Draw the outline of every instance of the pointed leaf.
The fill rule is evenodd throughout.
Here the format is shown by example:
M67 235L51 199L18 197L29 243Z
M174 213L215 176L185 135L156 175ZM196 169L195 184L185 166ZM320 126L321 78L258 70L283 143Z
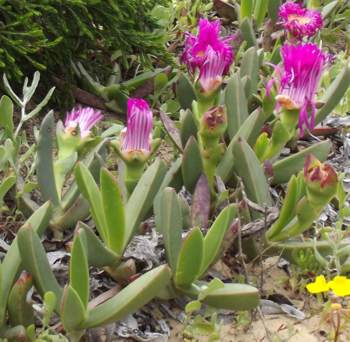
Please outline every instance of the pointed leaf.
M96 183L92 175L84 164L78 163L74 171L76 181L78 185L79 189L84 197L89 202L91 214L93 218L99 233L103 240L107 242L108 238L106 230L106 220L104 214L103 204L102 200L102 196Z
M125 248L143 220L151 208L153 203L153 201L158 192L166 173L166 168L164 164L161 160L157 159L152 165L148 167L146 171L140 179L128 201L125 208L126 226L126 231L123 248Z
M241 0L240 5L240 18L241 22L244 18L248 17L252 17L253 12L254 0Z
M192 282L196 280L198 275L200 271L203 254L203 236L199 228L193 228L186 237L182 244L179 254L177 264L174 280L177 287L184 287L189 286Z
M169 117L168 115L161 111L160 114L160 118L167 133L180 152L183 148L182 145L180 133L175 124Z
M12 137L14 128L13 117L13 103L9 97L5 95L3 95L0 100L0 127L4 128L4 129L6 133L7 137Z
M239 137L244 138L251 146L255 144L256 139L257 139L264 124L265 120L264 114L260 110L256 110L251 114L248 117L244 122L237 133L231 141L225 152L223 157L217 168L217 174L225 183L232 177L234 165L233 148L235 144Z
M114 266L118 264L120 260L120 256L116 254L107 248L105 246L90 227L82 222L78 222L78 226L77 226L80 231L81 238L86 247L88 260L89 265L97 267Z
M200 274L205 273L210 265L215 262L219 255L222 248L222 243L224 238L227 231L230 227L236 214L236 205L230 205L223 209L216 219L208 231L204 239L203 257Z
M30 226L21 228L17 235L18 241L18 246L24 268L32 275L36 288L42 297L47 291L52 291L60 301L62 294L62 290L57 281L52 271L46 255L46 253L40 241L39 237Z
M246 96L249 98L254 94L257 92L257 88L259 77L259 71L260 63L259 58L256 47L252 47L248 49L247 50L243 55L240 68L240 72L239 73L241 78L245 77L245 76L249 78L250 82L250 89L249 96ZM262 0L257 0L260 1L266 2L268 1Z
M322 162L326 160L331 150L332 144L329 140L327 140L315 144L297 153L290 156L277 161L273 165L273 177L272 184L280 184L288 182L292 175L297 173L303 169L305 161L305 157L310 154L314 155L316 158Z
M262 206L266 205L271 207L272 203L270 195L268 183L263 170L257 157L252 149L244 139L239 138L233 149L233 153L234 157L238 162L234 164L234 168L237 174L242 180L244 184L246 193L249 199L258 204Z
M253 28L252 20L248 18L245 18L241 23L240 28L244 39L247 43L247 47L257 46L257 42L254 29Z
M196 139L192 136L188 141L185 147L183 154L182 171L182 175L185 187L192 192L201 174L203 169L200 150Z
M270 0L257 0L255 1L254 16L257 28L261 28L259 27L264 23L265 17L266 16Z
M37 151L37 176L38 182L42 197L45 201L50 200L55 207L59 207L60 203L59 195L57 192L54 170L53 153L53 134L55 133L54 124L54 120L53 111L50 111L45 117L41 124L38 142Z
M232 139L248 116L249 115L248 110L247 100L245 96L243 85L240 76L236 72L230 79L224 93L225 99L225 103L227 111L228 123L228 132L230 139Z
M157 230L162 234L168 263L173 271L175 271L178 256L181 245L181 239L183 226L182 211L181 205L178 197L174 189L170 188L165 188L159 196L159 201L157 201L157 205L154 209L155 213L155 221Z
M106 233L108 241L107 245L111 250L117 254L123 254L123 244L125 236L125 220L124 205L122 197L117 181L113 176L107 169L103 168L101 171L100 180L103 205L106 221Z
M87 317L87 313L85 308L78 294L72 286L68 286L64 289L64 293L62 298L61 311L61 316L62 322L64 327L67 332L75 331L79 330L79 325L83 323Z
M198 130L193 114L190 110L185 110L181 118L181 136L182 146L186 146L186 145L188 141L191 136L197 136L197 132Z
M87 252L83 243L81 235L83 231L77 230L74 237L73 244L71 252L71 258L70 263L69 274L70 286L75 290L79 297L86 310L89 299L89 269L87 257Z
M2 180L0 184L0 207L2 206L3 200L5 196L8 192L16 183L16 177L15 175L11 175Z
M178 100L180 103L182 109L191 109L192 107L192 102L196 99L195 92L191 83L185 75L181 73L179 77L179 80L177 86L176 92Z
M134 281L122 290L116 295L102 304L91 310L87 319L80 327L82 329L100 326L117 321L138 310L159 294L169 283L171 278L171 273L169 267L165 265L156 268L146 273Z

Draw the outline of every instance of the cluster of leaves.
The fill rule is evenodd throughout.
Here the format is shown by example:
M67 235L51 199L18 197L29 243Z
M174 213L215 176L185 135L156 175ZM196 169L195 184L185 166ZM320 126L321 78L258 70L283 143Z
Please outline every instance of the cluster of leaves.
M164 46L164 37L157 24L156 20L151 16L150 11L160 1L148 0L115 0L107 1L99 0L95 1L83 0L49 0L45 1L35 0L17 0L5 1L0 2L0 40L1 44L0 57L0 68L7 73L9 77L17 79L30 72L34 69L43 70L60 75L72 76L70 66L72 62L82 62L91 70L100 75L104 64L110 63L110 57L114 52L119 50L126 54L134 52L145 56L152 55L164 59L168 58ZM160 3L165 4L169 1L165 0Z

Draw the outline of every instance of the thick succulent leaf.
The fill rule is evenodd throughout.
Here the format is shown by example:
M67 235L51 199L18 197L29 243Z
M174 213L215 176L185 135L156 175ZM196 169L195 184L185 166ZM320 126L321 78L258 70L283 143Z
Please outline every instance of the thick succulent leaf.
M268 13L269 19L270 19L274 22L276 22L278 18L278 13L281 2L281 0L269 0L268 3Z
M54 125L55 127L54 120L53 111L50 111L45 117L42 122L40 129L37 150L37 177L40 190L44 201L50 200L55 207L60 207L60 199L59 195L57 191L54 171L53 148L53 135L55 132Z
M180 131L181 136L182 146L186 146L187 143L191 136L195 137L197 134L198 129L195 120L193 113L189 109L185 111L184 112L181 119L181 133Z
M338 74L336 78L328 88L324 96L321 101L325 103L320 110L316 113L315 123L317 124L324 120L333 110L339 103L348 89L350 85L350 67L345 67L343 71Z
M243 79L245 76L249 78L250 82L250 89L249 96L246 96L249 98L254 94L257 92L257 88L259 77L259 71L260 63L259 58L256 47L252 47L245 51L245 52L242 58L240 69L240 77ZM261 0L257 0L260 1L266 2L267 1Z
M250 114L244 122L237 133L231 141L225 152L223 157L217 168L217 174L225 183L232 177L234 165L233 148L239 137L244 138L251 146L255 144L256 139L257 139L264 124L265 118L263 114L259 109Z
M224 288L218 289L210 293L204 298L203 302L211 306L218 308L230 310L250 310L256 308L259 304L260 300L259 291L254 287L249 285L243 284L239 284L225 283Z
M70 286L75 290L79 297L86 310L89 299L89 268L86 248L84 243L83 243L81 234L84 231L77 230L74 237L73 244L71 252L71 258L70 263L69 274Z
M179 77L179 78L176 91L177 95L177 98L180 104L182 109L191 109L192 107L192 102L196 99L195 92L193 88L192 84L185 75L181 73Z
M161 160L157 159L152 165L148 167L146 171L140 179L128 201L125 208L126 226L125 238L123 248L125 248L138 228L142 220L144 220L147 214L152 207L153 201L158 192L166 173L166 168L164 164Z
M78 154L76 153L72 153L72 154L67 157L68 158L60 159L54 162L54 172L55 176L57 193L58 193L61 198L62 189L67 176L72 170L78 158Z
M325 19L329 17L337 7L339 3L339 1L337 0L335 0L329 3L324 6L323 6L321 14L322 14L323 19Z
M24 226L19 231L17 235L18 241L18 245L24 269L28 271L33 277L34 283L36 288L42 297L46 292L51 291L56 295L56 297L59 301L62 295L62 290L57 281L52 271L46 255L46 253L40 241L38 234L34 232L30 226Z
M120 189L119 188L117 180L113 176L108 170L103 168L101 171L100 179L102 199L103 205L106 221L106 226L107 244L110 249L114 252L118 254L122 254L123 250L123 244L125 236L125 218L124 205Z
M115 296L90 311L88 317L80 327L82 329L100 326L117 321L138 310L159 294L170 282L171 276L171 272L168 266L164 265L152 270L141 276L124 288Z
M305 158L308 154L311 154L321 161L325 161L329 154L332 146L331 141L327 140L315 144L297 153L285 158L279 160L273 164L273 177L272 184L279 184L288 182L292 175L297 173L304 168Z
M242 180L244 184L246 193L249 199L258 204L262 206L266 205L271 207L272 203L269 190L269 186L262 167L257 157L252 149L249 145L244 139L240 138L235 145L233 149L234 159L240 162L235 163L234 166L235 171Z
M264 22L266 16L270 0L256 0L255 3L254 14L255 22L258 29Z
M227 111L228 123L228 133L231 140L234 137L243 123L247 118L249 114L247 100L244 91L243 85L240 77L238 73L235 73L230 79L224 92L225 102L226 107Z
M199 146L195 138L192 136L188 141L185 147L183 155L182 170L182 175L184 183L186 189L192 192L201 174L203 169L201 156Z
M13 117L13 103L11 99L7 96L3 95L0 100L0 127L3 128L7 136L8 137L12 137L14 128Z
M181 245L181 240L183 225L182 210L180 201L174 189L170 188L165 188L160 194L156 205L154 209L155 213L155 221L157 230L162 234L168 263L173 271L175 271L179 252Z
M106 247L97 236L93 230L87 225L81 222L79 222L77 227L80 231L81 238L86 247L88 260L89 265L97 267L114 266L118 264L120 260L120 256L116 254Z
M208 226L211 204L211 196L208 181L206 175L201 175L196 185L193 196L192 200L191 213L191 218L192 226L197 226L206 229Z
M20 270L21 264L21 257L18 248L18 238L16 237L6 254L1 265L1 275L7 274L4 276L0 277L0 288L1 292L0 301L0 327L4 324L6 308L9 293L14 282ZM32 227L38 235L42 235L45 230L48 226L52 213L50 202L47 202L34 212L32 216L26 221L23 227Z
M80 190L82 194L89 203L90 207L91 214L93 218L99 233L103 240L107 242L108 240L108 236L106 230L106 222L102 200L102 196L96 183L92 175L86 166L82 163L78 163L76 167L74 172L76 181Z
M240 18L241 22L245 17L251 18L253 14L254 6L254 0L241 0L240 5Z
M224 209L218 216L208 231L204 239L203 256L201 268L200 273L201 275L206 272L206 271L211 264L216 261L222 249L222 243L224 238L227 231L230 227L236 214L236 206L231 204Z
M22 325L26 327L34 323L34 314L33 309L31 304L27 302L27 295L32 286L32 276L26 273L22 273L21 275L14 285L11 291L9 296L8 305L9 319L11 326Z
M65 287L62 299L61 308L61 317L63 326L67 332L75 331L79 331L79 325L83 323L87 317L87 312L85 307L80 297L76 291L73 287L69 285L69 286Z
M247 47L249 48L250 47L257 46L257 42L254 29L253 28L252 20L248 18L246 18L242 20L240 27L244 39L247 43Z
M0 184L0 207L2 206L3 200L8 191L16 184L16 177L15 175L11 175L2 180Z
M193 281L195 281L199 275L200 270L203 256L203 236L200 229L197 227L191 230L186 237L182 244L179 254L177 262L176 271L174 279L175 285L178 287L185 287L191 285Z
M160 112L160 118L167 133L173 142L176 147L177 147L180 152L183 148L181 139L180 132L173 121L170 119L168 115L163 112Z

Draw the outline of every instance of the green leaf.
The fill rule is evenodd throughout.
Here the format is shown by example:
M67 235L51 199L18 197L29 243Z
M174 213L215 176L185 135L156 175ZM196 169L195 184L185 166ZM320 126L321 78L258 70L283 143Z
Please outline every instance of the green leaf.
M192 192L201 174L203 169L201 155L200 151L199 146L195 138L191 136L188 141L185 147L183 154L182 171L182 175L184 183L186 189Z
M350 67L345 67L343 71L339 73L336 78L328 88L324 96L321 101L325 103L322 107L316 114L315 123L317 124L324 120L334 109L339 103L348 89L350 85Z
M292 175L297 173L304 168L305 158L309 153L313 155L322 162L326 160L333 144L328 140L326 140L315 144L299 152L288 157L282 159L278 161L273 164L273 177L272 184L280 184L288 182Z
M203 236L200 229L197 227L192 229L186 237L182 244L179 254L177 262L176 271L174 280L176 287L185 287L191 285L193 281L195 281L200 272L201 264L203 256Z
M180 133L175 124L168 116L168 115L161 111L160 114L160 118L166 131L168 135L171 139L177 149L178 149L181 153L183 149L182 144Z
M246 75L250 81L250 91L248 96L247 94L247 98L251 98L252 95L257 93L257 87L259 79L259 72L260 62L256 47L251 47L244 52L241 63L240 70L240 76L242 80ZM268 2L263 0L258 0L261 1Z
M6 277L0 277L0 287L1 291L0 302L0 328L5 322L5 316L8 297L12 286L20 270L21 262L21 257L18 248L18 238L16 237L12 243L10 247L5 256L1 265L1 274L6 274ZM35 211L32 215L25 223L22 227L31 227L38 233L36 234L42 235L45 230L48 226L52 213L50 202L47 202Z
M268 16L272 21L274 23L276 22L278 18L278 14L279 8L281 4L281 0L268 0Z
M106 242L108 241L108 236L106 230L106 220L104 214L104 210L103 205L102 196L96 183L92 175L84 164L78 163L74 170L75 177L78 187L82 194L89 203L91 213L99 233L102 239Z
M217 168L217 173L224 182L226 182L232 177L234 165L233 149L239 137L244 138L251 146L255 144L256 139L257 139L264 124L265 120L264 114L260 110L256 110L251 114L248 117L244 122L237 133L231 141L225 152L223 157Z
M85 321L87 317L87 313L85 308L78 294L74 288L70 285L65 287L64 292L62 299L61 310L61 317L64 329L68 332L75 331L79 331L79 325Z
M153 201L158 192L166 173L166 168L164 164L161 160L157 159L152 165L148 167L146 171L140 179L136 186L125 207L126 229L123 249L125 248L143 220L151 208L153 203Z
M256 308L259 304L260 300L259 295L259 291L254 287L249 285L243 284L235 284L225 283L223 288L218 289L210 293L204 298L203 302L211 306L222 309L231 310L250 310Z
M339 0L335 0L329 3L324 6L323 6L321 14L322 14L322 18L325 19L329 17L336 8L339 3Z
M78 154L76 152L71 154L67 157L62 159L58 159L58 160L54 162L54 172L55 176L57 193L58 193L61 198L61 195L63 186L66 179L67 174L71 171L75 164L78 158Z
M84 245L82 241L81 233L83 232L78 229L75 234L72 247L70 264L69 273L70 286L74 289L79 296L86 311L89 298L89 269L87 257L87 253Z
M248 17L251 18L253 13L254 0L241 0L240 5L240 18L241 22L244 18Z
M11 99L7 96L3 95L0 100L0 127L4 128L7 137L12 137L13 135L14 126L13 119L13 103Z
M165 188L160 194L156 205L154 209L155 213L155 221L157 230L162 234L168 263L173 271L175 271L179 252L181 245L181 239L183 226L182 209L177 195L174 189L170 188Z
M222 243L224 239L226 233L232 223L233 220L236 215L236 206L232 204L223 209L218 216L208 231L204 239L203 256L201 268L200 273L201 275L206 272L210 265L214 263L219 256L222 249Z
M22 325L26 327L34 323L34 314L32 306L26 300L28 292L32 286L32 277L26 273L22 273L21 275L14 285L11 291L9 296L8 305L9 319L11 326Z
M192 102L196 99L195 92L193 88L192 84L188 79L182 72L179 77L179 78L176 91L177 97L182 109L191 109L192 107Z
M106 233L108 241L107 246L114 252L121 255L123 252L123 244L125 236L125 219L124 206L122 196L118 184L116 180L113 176L107 169L103 168L101 171L100 178L101 190L103 206L106 220Z
M251 19L245 17L241 23L240 28L244 39L247 43L247 47L249 48L255 46L257 46L257 42L254 29L253 30L253 25Z
M192 112L188 109L188 110L184 111L182 116L181 119L181 133L180 131L181 136L182 146L186 146L186 145L188 141L191 136L196 137L198 129Z
M78 222L78 226L77 226L80 231L82 241L86 247L88 260L88 264L96 267L115 266L120 262L120 256L116 254L105 246L90 227L82 222Z
M59 301L62 295L62 290L57 281L52 271L46 255L46 253L40 241L39 237L30 226L24 226L19 231L17 235L18 241L18 246L23 264L24 268L32 275L36 288L42 297L47 292L51 290Z
M17 179L15 175L11 175L2 180L0 184L0 207L2 206L4 197L8 192L16 183L16 179Z
M100 326L117 321L138 310L159 294L170 283L171 275L169 267L165 265L156 268L146 273L135 280L113 297L90 311L88 317L80 327L82 329L91 328Z
M50 111L45 117L42 122L39 135L37 150L37 177L40 190L44 201L50 200L55 207L60 207L60 198L57 192L54 170L53 151L53 135L55 131L54 128L54 120L53 111Z
M268 183L263 170L257 157L252 149L249 145L244 139L240 138L235 145L233 149L233 153L235 160L240 161L234 164L234 168L237 174L242 180L245 187L245 191L249 199L258 204L262 206L272 206L272 201L270 195Z
M225 102L226 107L227 111L228 123L228 133L231 140L234 137L243 123L247 118L249 114L247 100L244 91L243 85L240 77L238 73L235 73L230 79L224 92Z
M270 0L257 0L255 1L254 16L257 28L261 28L259 27L264 23L265 17L266 16Z
M43 327L47 327L49 325L51 317L53 313L56 306L57 300L57 299L54 293L50 291L45 293L43 303L44 301L44 311L42 321Z

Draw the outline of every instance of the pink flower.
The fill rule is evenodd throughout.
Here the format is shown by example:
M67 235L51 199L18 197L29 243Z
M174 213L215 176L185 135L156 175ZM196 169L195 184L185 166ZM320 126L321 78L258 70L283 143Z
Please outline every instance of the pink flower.
M122 151L124 152L141 151L150 152L150 135L152 130L153 124L153 115L147 102L142 99L132 98L128 100L127 123L127 127L122 143Z
M280 7L279 16L284 27L291 35L300 40L304 37L311 37L315 35L317 31L321 29L323 25L322 17L320 12L316 10L311 10L303 8L301 4L288 1Z
M190 72L193 73L198 69L200 74L199 79L204 91L208 91L209 86L214 84L216 85L218 80L220 80L220 85L222 76L228 72L233 60L233 51L230 42L233 38L232 36L224 38L220 37L220 30L221 28L220 21L213 21L211 22L206 19L200 19L199 26L199 32L197 37L187 32L184 51L181 58L182 62L186 64Z
M66 119L64 124L66 132L71 133L76 132L77 129L79 129L81 138L84 138L90 135L92 129L96 124L98 122L103 118L101 111L95 109L90 107L84 107L78 106L73 108L71 112L67 113Z
M279 93L276 98L280 106L288 110L299 109L299 128L303 136L305 126L309 129L313 128L315 124L315 117L316 109L315 98L320 79L323 72L329 61L329 56L324 53L314 44L309 43L307 44L291 45L285 44L281 50L283 62L283 66L277 70L280 75L280 86Z

